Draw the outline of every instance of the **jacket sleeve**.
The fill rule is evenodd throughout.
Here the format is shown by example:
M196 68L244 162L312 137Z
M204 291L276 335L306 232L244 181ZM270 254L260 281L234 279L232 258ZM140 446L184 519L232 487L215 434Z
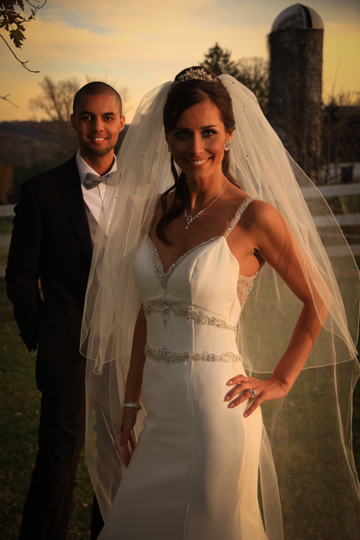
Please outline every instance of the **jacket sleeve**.
M20 335L29 350L36 349L38 338L39 317L42 305L39 288L40 266L40 252L42 236L42 225L39 211L30 183L26 181L22 184L20 201L15 208L15 215L6 274L7 294L14 307L14 316L20 330Z

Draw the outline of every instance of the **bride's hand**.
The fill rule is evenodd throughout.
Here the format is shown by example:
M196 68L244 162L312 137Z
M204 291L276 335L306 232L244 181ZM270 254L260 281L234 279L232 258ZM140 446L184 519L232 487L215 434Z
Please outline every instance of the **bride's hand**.
M266 380L260 380L255 378L242 375L238 375L230 379L226 384L233 387L225 396L224 401L229 403L228 407L233 408L246 401L250 400L250 404L243 415L247 417L253 413L260 404L266 401L280 399L286 396L289 390L284 383L280 381L273 376Z
M120 434L118 429L113 428L113 435L116 448L119 454L121 460L123 464L127 467L130 462L132 454L136 447L136 443L135 438L132 431L136 421L138 409L130 408L124 408L122 412Z

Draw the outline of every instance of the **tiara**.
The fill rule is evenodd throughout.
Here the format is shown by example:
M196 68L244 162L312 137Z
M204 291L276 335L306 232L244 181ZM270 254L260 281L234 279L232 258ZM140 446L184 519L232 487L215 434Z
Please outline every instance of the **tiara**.
M209 73L203 68L190 68L183 73L178 75L171 86L173 87L179 83L181 83L190 80L201 80L213 82L221 82L218 78Z

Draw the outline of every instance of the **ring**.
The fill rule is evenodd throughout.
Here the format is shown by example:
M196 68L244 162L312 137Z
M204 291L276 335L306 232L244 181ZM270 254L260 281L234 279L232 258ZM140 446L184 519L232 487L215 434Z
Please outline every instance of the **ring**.
M251 398L255 398L254 397L256 394L256 390L251 389L247 390L250 392L251 396Z

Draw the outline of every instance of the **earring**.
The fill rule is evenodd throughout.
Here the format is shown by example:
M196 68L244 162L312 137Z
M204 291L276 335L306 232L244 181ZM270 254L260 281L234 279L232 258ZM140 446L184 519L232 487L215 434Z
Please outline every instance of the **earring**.
M226 152L230 150L231 146L231 142L230 140L226 140L224 147L224 148Z
M169 153L171 154L171 150L170 143L167 148Z

